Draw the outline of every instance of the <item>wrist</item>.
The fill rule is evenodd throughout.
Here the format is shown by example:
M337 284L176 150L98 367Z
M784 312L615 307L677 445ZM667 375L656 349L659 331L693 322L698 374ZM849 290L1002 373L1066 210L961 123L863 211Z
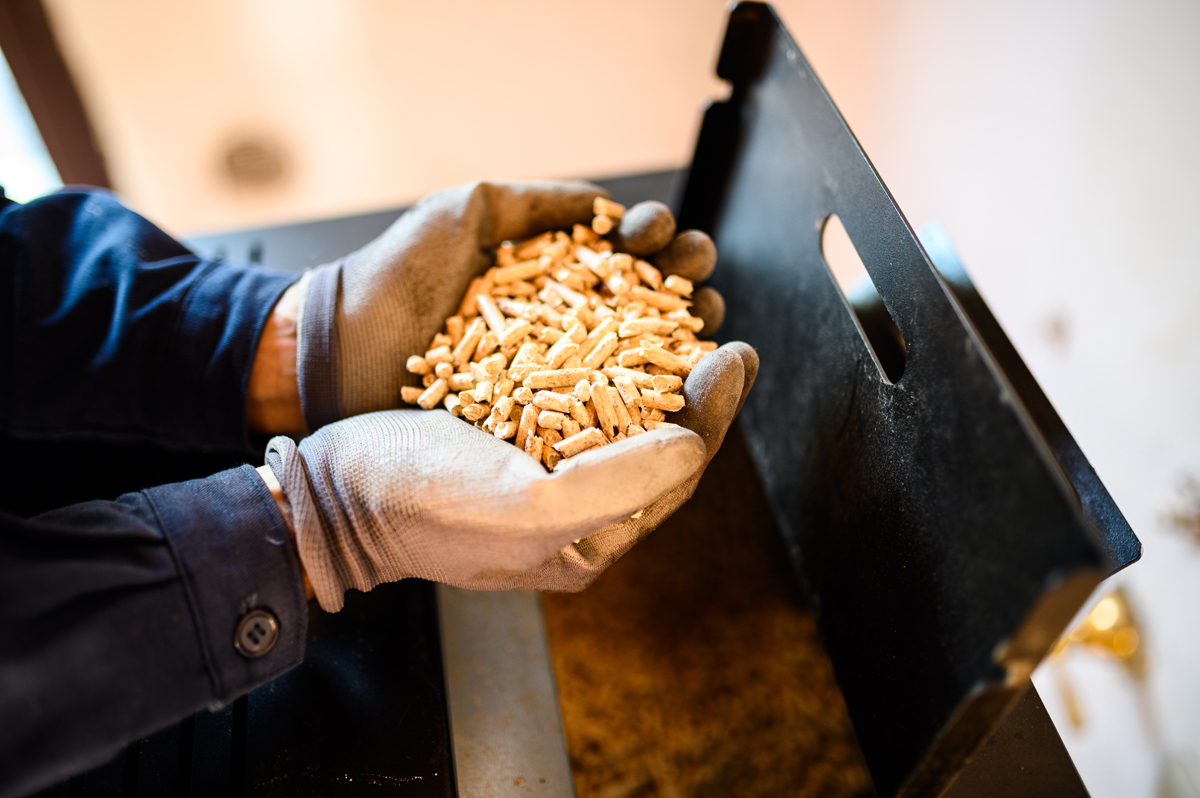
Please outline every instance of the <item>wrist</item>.
M291 520L291 516L282 487L271 468L265 465L259 466L256 470L266 485L276 503L296 547L298 553L299 547ZM313 600L315 594L301 560L300 563L307 600Z
M260 338L252 366L247 395L246 414L247 426L252 431L269 435L282 434L296 435L307 432L300 401L297 370L298 330L302 288L301 280L287 288L278 300L269 317Z

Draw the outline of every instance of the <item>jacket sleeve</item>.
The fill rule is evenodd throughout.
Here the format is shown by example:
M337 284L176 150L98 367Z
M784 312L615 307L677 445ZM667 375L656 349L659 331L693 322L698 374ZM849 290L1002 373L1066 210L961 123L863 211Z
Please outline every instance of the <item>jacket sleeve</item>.
M299 663L303 657L307 610L299 561L285 523L264 483L250 466L245 466L204 479L159 487L115 500L74 505L24 521L0 514L0 719L0 796L25 794L110 758L123 743L149 733L201 707L222 705ZM275 620L278 638L268 650L238 649L234 641L249 614Z
M278 297L298 275L202 259L102 190L66 190L20 206L0 196L0 431L23 438L87 438L129 442L152 442L174 448L252 451L244 422L250 367L265 323Z
M298 555L282 517L260 476L246 466L199 480L163 486L105 501L76 504L26 520L0 514L0 731L0 796L24 794L108 758L120 746L204 706L221 705L301 662L307 611ZM274 303L296 276L201 259L102 190L63 191L21 206L0 197L0 432L15 438L147 442L178 449L251 452L245 425L245 402L250 369L261 332ZM273 618L279 635L270 651L241 651L233 645L244 618Z

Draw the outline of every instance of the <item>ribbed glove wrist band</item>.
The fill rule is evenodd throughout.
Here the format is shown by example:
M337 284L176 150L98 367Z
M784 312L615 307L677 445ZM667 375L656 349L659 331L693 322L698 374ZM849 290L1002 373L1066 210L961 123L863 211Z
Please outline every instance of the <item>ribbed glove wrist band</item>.
M349 573L350 568L338 568L336 562L346 562L344 558L333 558L330 548L331 541L337 540L336 530L326 528L327 522L318 508L304 458L292 439L280 436L270 440L266 452L266 462L280 483L288 503L300 558L315 595L321 607L328 612L336 612L343 607L345 590L351 586L369 589L364 583L355 584Z
M313 270L300 316L299 350L297 354L297 373L302 412L309 431L342 418L340 408L337 318L344 261L340 260Z

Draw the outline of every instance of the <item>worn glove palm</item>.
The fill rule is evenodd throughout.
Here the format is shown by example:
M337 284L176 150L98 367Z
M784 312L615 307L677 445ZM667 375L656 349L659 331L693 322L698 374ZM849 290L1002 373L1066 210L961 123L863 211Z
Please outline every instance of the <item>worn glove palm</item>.
M346 588L366 590L385 582L416 576L470 589L531 589L580 590L691 496L704 468L719 446L757 373L757 357L746 344L728 344L705 357L690 374L683 389L688 405L677 417L683 428L661 428L575 456L550 473L521 450L441 411L392 410L363 415L325 426L298 444L283 436L272 439L266 459L284 491L304 568L323 609L340 610Z
M423 353L433 336L455 311L471 279L487 270L495 247L505 240L521 238L591 220L593 200L605 192L588 183L495 183L481 182L435 192L419 202L378 238L357 252L312 271L299 319L298 379L303 416L310 430L349 416L399 406L399 388L414 381L403 369L408 356ZM715 250L707 236L694 230L676 237L674 219L662 203L642 203L629 209L615 235L618 245L639 256L653 256L665 271L696 280L707 278L715 262ZM723 315L723 304L713 290L703 289L696 295L696 314L705 316L710 333Z

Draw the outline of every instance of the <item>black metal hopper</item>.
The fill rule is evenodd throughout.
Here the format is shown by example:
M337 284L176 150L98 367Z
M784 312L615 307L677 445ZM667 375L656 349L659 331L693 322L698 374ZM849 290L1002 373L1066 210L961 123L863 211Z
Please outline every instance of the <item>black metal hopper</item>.
M880 795L940 795L1029 685L1028 676L1099 581L1139 558L1141 545L936 229L922 245L790 35L768 4L742 3L732 7L717 73L732 85L731 98L707 109L680 208L680 225L709 231L722 258L714 282L729 306L722 338L746 340L758 349L763 366L741 417L748 444L812 605ZM871 346L872 316L853 313L821 255L822 228L832 213L841 219L903 341L899 347Z

